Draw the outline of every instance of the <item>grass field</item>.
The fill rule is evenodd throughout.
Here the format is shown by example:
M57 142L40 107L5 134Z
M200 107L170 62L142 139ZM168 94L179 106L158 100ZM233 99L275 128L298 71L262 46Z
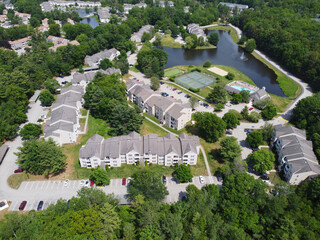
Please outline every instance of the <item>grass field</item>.
M197 160L197 164L193 166L191 166L191 171L193 176L207 176L208 174L205 164L204 158L202 154L202 152L200 152Z
M180 73L183 73L183 71L177 68L174 68L174 69L167 71L166 70L164 76L167 77L171 77L176 75Z
M25 181L29 179L29 177L27 173L23 172L24 173L15 174L11 175L7 180L9 186L14 189L18 189L23 181Z
M158 134L159 137L161 137L167 134L167 132L158 126L154 124L146 119L144 119L140 129L140 133L141 135L154 134Z
M278 173L276 172L272 172L268 174L269 178L270 178L270 182L273 184L281 184L279 183L284 182L280 177Z
M165 34L167 35L162 36L161 41L161 46L169 47L174 48L182 48L182 44L179 43L174 41L174 40L169 34Z

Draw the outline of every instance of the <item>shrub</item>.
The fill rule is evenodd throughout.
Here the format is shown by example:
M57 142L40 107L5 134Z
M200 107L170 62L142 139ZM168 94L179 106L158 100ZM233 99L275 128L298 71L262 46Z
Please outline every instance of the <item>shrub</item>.
M173 76L169 78L170 81L175 82L175 76L174 78Z
M222 103L218 103L216 106L214 111L222 111L220 110L224 109L224 105Z
M226 77L228 80L233 80L235 76L233 73L228 73Z
M260 114L258 112L254 111L250 113L247 120L251 122L257 123L255 122L257 122L262 118Z
M195 89L191 87L190 86L189 90L195 93L200 91L200 88Z
M201 72L201 69L197 68L195 68L190 71L192 72L196 72L194 71Z
M211 66L211 62L210 61L206 61L203 65L203 67L208 68Z

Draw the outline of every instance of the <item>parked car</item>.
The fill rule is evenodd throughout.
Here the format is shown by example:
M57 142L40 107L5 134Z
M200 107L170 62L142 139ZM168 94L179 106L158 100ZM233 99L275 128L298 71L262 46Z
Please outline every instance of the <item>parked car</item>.
M81 180L80 182L80 186L84 186L85 182L85 180Z
M90 187L93 187L95 183L94 182L92 179L90 182Z
M186 98L190 98L192 97L188 94L186 94L185 96Z
M22 211L23 211L27 203L27 201L22 201L22 202L19 207L19 210Z
M232 135L232 130L228 129L226 131L227 136L228 135Z
M131 180L133 179L130 177L127 179L127 185L129 185Z
M171 89L174 91L175 91L178 89L176 88Z
M259 148L252 148L252 152L255 152L259 150Z
M2 201L1 203L0 201L0 208L6 205L6 203Z
M63 81L62 84L67 84L69 82L67 81Z
M162 176L163 184L166 184L166 176Z
M181 94L182 94L182 91L179 91L176 93Z
M203 176L199 176L200 183L203 184L205 183L204 177Z
M59 76L60 78L64 78L64 76L60 75Z
M249 108L249 111L252 111L253 109L253 107Z
M85 187L89 187L90 185L90 180L86 180L84 185Z
M210 106L206 103L203 103L204 108L205 107L206 107Z
M14 173L20 173L24 171L22 168L17 168L19 169L14 170Z
M165 83L162 81L160 81L160 84L163 85Z
M216 175L218 181L220 182L224 180L223 179L221 175L219 174Z
M267 173L265 173L261 175L260 178L264 180L269 180L269 177Z
M126 185L126 178L123 178L122 181L122 185Z
M71 180L67 179L64 181L64 185L65 187L68 186L68 185L70 181Z
M43 205L43 203L45 202L41 201L38 203L37 210L38 211L40 211L42 209Z

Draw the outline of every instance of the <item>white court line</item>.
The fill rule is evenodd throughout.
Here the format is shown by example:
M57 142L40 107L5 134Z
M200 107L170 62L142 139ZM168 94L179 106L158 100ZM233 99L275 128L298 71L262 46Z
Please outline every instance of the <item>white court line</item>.
M54 181L50 183L52 183L51 191L53 189L55 185L55 181Z
M46 181L43 181L43 182L40 189L43 190L44 185L45 187Z
M49 181L45 183L47 184L46 190L48 190L48 186L49 187L51 182Z
M29 182L25 182L23 190L26 190L27 186L28 186Z
M32 188L34 184L34 182L32 182L31 185L32 186L28 189L31 190L32 190Z

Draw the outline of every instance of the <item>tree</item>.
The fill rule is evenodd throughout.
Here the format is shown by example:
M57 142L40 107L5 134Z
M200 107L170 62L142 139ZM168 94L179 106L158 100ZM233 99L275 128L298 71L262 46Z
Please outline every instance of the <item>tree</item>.
M109 185L110 183L110 179L107 174L106 170L99 167L92 169L92 171L90 175L90 180L93 180L97 186L102 186Z
M259 121L262 117L261 116L258 112L254 111L252 111L249 115L247 120L251 122L255 122L255 123Z
M275 160L274 154L270 151L262 149L254 152L248 155L248 159L249 163L253 164L253 168L257 171L261 172L262 173L266 173L266 171L271 170L273 167Z
M226 77L228 80L233 80L235 76L234 74L229 72Z
M190 99L189 97L189 101L192 109L193 111L197 105L198 101L199 100L195 97L193 95Z
M268 105L261 113L262 117L268 120L272 120L277 114L277 110L275 106L273 105Z
M249 39L246 44L245 49L246 51L250 53L254 51L256 47L256 44L255 39Z
M224 105L222 103L218 103L215 108L214 111L222 111L220 110L224 109Z
M208 42L211 44L215 46L217 46L217 45L219 41L219 37L218 33L211 33L208 38Z
M66 156L62 153L62 148L58 146L50 137L48 141L31 139L23 142L22 147L17 148L21 151L15 154L18 156L17 162L20 166L28 172L34 174L41 174L48 175L52 173L56 174L65 169L66 165Z
M42 129L41 125L31 123L27 123L29 124L24 125L22 129L21 129L19 133L21 137L25 139L29 139L33 137L34 138L38 138L42 133Z
M60 86L58 81L54 79L47 79L44 83L44 85L46 88L47 89L51 92L49 93L56 94L56 88L57 90Z
M164 51L160 49L154 48L156 49L144 49L140 51L137 55L138 68L144 73L145 73L147 77L155 76L159 77L163 77L164 75L164 67L166 64L168 60L168 54Z
M274 127L273 125L269 123L265 123L264 126L262 126L260 130L263 136L263 140L269 143L271 142L271 139L274 131Z
M246 106L242 109L241 114L243 119L248 119L249 115L249 110L247 106Z
M234 93L232 96L232 101L234 104L238 104L238 103L242 102L243 98L242 100L242 95L240 94Z
M49 90L45 89L45 90L41 92L39 96L39 100L40 100L42 105L46 106L50 106L54 101L55 100L53 96Z
M58 24L50 24L49 27L49 35L51 35L55 36L60 37L60 25Z
M226 127L227 129L232 128L236 128L238 124L239 126L240 124L240 122L235 114L229 112L225 114L224 115L222 119L225 121L226 125Z
M190 36L189 36L185 38L185 42L186 42L184 46L185 49L192 49L193 48L195 43L194 42L193 38Z
M203 67L208 68L211 66L211 63L208 59L203 65Z
M161 46L161 42L162 36L161 37L160 33L156 33L154 42L153 43L154 46Z
M133 131L138 132L140 132L140 127L142 123L143 119L143 116L142 116L135 111L135 109L130 108L128 105L120 104L114 107L114 108L111 112L109 118L110 128L108 132L111 136L127 135L128 134Z
M112 239L116 238L116 233L119 229L120 228L121 220L118 215L119 214L115 211L115 207L113 206L109 203L105 203L103 207L101 208L100 213L100 217L102 221L103 226L102 230L107 239Z
M261 132L259 131L252 131L251 133L247 135L246 141L249 143L252 148L256 148L263 144L263 137Z
M219 138L223 136L226 128L226 123L220 118L215 114L206 112L204 113L200 112L196 112L198 113L193 114L193 117L196 122L195 126L198 130L199 136L204 138L207 142L214 142L218 141Z
M112 62L107 58L104 59L100 62L99 67L100 68L104 70L106 70L108 68L113 66Z
M141 41L144 42L150 41L152 37L149 33L145 32L144 32L141 38Z
M152 172L148 169L143 169L134 173L132 177L133 178L130 183L128 190L131 199L135 199L135 197L139 195L143 195L147 200L151 200L162 201L168 193L168 192L166 188L163 184L161 180L161 176Z
M220 86L215 86L212 90L210 94L209 93L208 98L211 102L216 103L221 103L223 104L227 102L227 92Z
M191 172L191 170L190 166L188 166L184 164L180 164L177 168L174 175L179 181L179 182L183 183L191 180L193 176Z
M222 158L223 161L232 161L240 157L241 157L241 148L238 143L236 138L234 137L225 137L225 138L221 140L220 145L221 145L220 154Z
M157 90L160 88L160 82L158 77L153 76L152 78L151 76L151 86L150 86L152 90L156 91Z
M242 101L248 103L250 98L250 92L247 90L242 90L240 93L242 97Z

